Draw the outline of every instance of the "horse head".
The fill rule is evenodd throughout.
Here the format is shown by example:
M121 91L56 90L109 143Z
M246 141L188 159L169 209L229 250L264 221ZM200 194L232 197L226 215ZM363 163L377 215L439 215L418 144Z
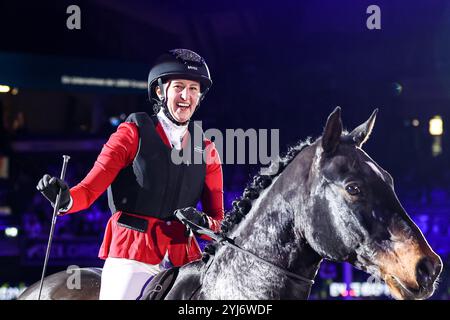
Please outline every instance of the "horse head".
M340 108L338 107L329 116L322 135L311 147L313 154L310 169L307 175L307 193L303 198L308 199L309 207L303 209L306 213L296 223L298 228L311 247L322 257L333 261L348 262L358 268L383 279L388 286L393 297L397 299L426 299L433 294L437 278L442 270L442 260L432 249L417 226L408 215L395 194L393 177L372 159L361 148L371 133L376 119L377 109L368 120L349 133L343 131Z

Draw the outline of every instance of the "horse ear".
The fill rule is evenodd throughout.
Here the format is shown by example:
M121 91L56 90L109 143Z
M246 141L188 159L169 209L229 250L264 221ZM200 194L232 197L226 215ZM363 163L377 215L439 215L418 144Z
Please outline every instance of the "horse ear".
M330 114L327 120L324 131L322 135L322 147L325 153L333 153L336 149L339 143L343 128L341 118L341 107L336 107L334 111Z
M377 112L378 114L378 109L375 109L367 121L362 124L353 130L349 135L352 136L353 141L355 141L357 146L360 147L367 141L371 133L375 123Z

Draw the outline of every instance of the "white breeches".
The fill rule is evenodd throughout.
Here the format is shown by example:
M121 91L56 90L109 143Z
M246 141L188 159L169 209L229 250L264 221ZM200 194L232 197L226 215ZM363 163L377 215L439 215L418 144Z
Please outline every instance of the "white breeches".
M148 285L153 277L158 273L165 269L160 265L152 265L133 260L118 258L112 258L110 257L106 259L103 269L101 279L100 300L138 300L145 296Z

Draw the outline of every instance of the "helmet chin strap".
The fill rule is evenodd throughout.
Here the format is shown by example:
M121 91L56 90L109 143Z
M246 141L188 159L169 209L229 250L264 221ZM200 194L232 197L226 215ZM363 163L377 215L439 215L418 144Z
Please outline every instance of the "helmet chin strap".
M167 92L171 81L168 81L168 84L165 90L160 90L161 92L161 99L162 109L164 113L169 120L175 124L179 126L183 126L189 123L189 120L182 122L177 121L170 112L168 107L167 104ZM161 78L159 78L158 81L159 88L162 89L164 88L162 82Z

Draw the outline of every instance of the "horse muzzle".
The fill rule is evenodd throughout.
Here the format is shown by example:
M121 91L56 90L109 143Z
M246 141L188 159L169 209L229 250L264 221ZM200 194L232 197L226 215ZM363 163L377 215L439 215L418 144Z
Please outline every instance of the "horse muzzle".
M402 275L386 274L384 277L385 281L389 288L393 297L400 300L422 300L431 297L434 292L437 279L442 270L442 261L439 256L435 255L430 257L428 256L421 259L415 264L415 281L408 281L408 279L402 279Z

